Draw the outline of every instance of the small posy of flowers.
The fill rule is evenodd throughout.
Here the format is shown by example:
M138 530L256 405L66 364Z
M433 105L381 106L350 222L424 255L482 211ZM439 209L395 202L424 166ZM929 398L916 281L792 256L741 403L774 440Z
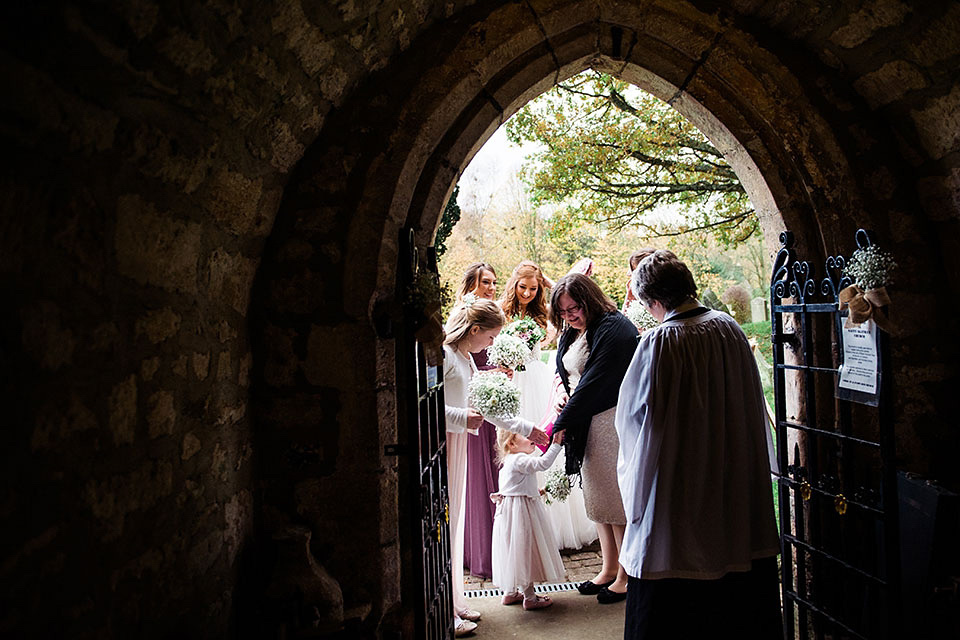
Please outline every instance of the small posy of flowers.
M625 310L625 314L630 321L641 331L655 327L660 324L656 319L644 306L640 301L636 300L631 302Z
M513 335L524 341L531 353L536 347L546 336L546 331L536 323L537 322L528 316L524 317L514 321L503 328L501 334Z
M530 358L531 352L524 340L516 336L501 332L495 337L492 345L487 348L487 363L496 366L521 371L525 370L524 363Z
M874 244L865 248L857 249L844 269L843 273L850 278L859 287L864 291L881 288L892 284L891 274L897 266L890 254L883 251Z
M572 488L572 483L570 478L562 467L558 466L550 471L547 478L544 489L545 493L545 503L549 505L554 502L563 503L568 497Z
M506 419L515 417L519 411L520 405L520 392L516 385L502 372L487 371L474 374L468 385L468 403L485 416Z

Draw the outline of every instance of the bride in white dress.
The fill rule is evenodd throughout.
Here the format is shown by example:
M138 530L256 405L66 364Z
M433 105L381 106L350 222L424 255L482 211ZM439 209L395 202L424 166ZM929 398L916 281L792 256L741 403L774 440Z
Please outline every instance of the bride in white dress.
M548 282L535 262L523 261L513 271L504 289L500 304L509 321L530 317L548 333L542 344L547 344L554 339L556 331L547 321ZM541 360L540 345L536 345L530 362L526 363L524 371L514 371L512 379L521 392L519 416L539 424L548 411L552 411L550 400L555 383L555 362L546 363ZM560 549L578 549L597 540L597 531L594 523L587 518L582 490L576 482L566 501L553 503L545 506ZM565 469L565 456L562 452L548 471L538 473L538 484L542 489L548 476L554 469Z

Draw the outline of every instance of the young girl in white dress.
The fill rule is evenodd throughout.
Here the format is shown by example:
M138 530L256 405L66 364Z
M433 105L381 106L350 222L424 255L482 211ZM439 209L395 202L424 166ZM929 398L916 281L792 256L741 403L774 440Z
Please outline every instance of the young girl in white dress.
M509 321L530 317L547 333L542 345L553 341L557 331L548 321L547 301L550 284L537 264L531 261L522 261L513 271L504 289L500 304ZM521 392L520 417L541 424L548 412L554 410L550 400L560 378L555 378L555 363L544 363L541 359L540 345L537 345L524 371L514 371L512 379ZM594 523L587 518L582 490L576 482L566 501L545 505L558 545L558 549L577 549L598 539ZM562 450L552 469L563 469L566 463ZM549 469L538 475L539 487L544 487Z
M445 327L443 375L444 383L449 503L449 516L455 634L459 636L468 634L476 628L480 613L469 608L465 600L463 574L464 530L464 509L467 473L467 437L475 434L485 418L475 409L468 406L468 383L477 369L471 355L489 347L501 329L505 319L501 310L494 301L468 296L453 309ZM531 422L518 418L504 420L487 417L499 430L520 432L540 443L547 443L547 436Z
M493 534L493 583L505 591L501 604L512 605L522 601L524 610L542 609L553 604L549 597L535 595L534 582L555 581L564 579L565 572L549 520L537 486L536 473L550 467L560 453L563 433L558 433L556 438L544 454L540 455L533 442L518 434L498 429L497 454L503 465L499 474L499 492L490 495L497 504Z

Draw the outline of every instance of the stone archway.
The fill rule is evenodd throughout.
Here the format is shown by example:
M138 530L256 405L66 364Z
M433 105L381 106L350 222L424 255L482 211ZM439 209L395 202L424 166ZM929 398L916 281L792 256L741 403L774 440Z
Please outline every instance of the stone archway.
M870 117L858 124L877 153L866 153L849 137L847 108L860 102L841 87L816 84L831 71L785 52L778 58L733 16L663 1L634 6L572 1L541 6L536 3L464 9L440 28L428 32L331 115L289 182L260 271L255 295L260 383L255 391L264 495L264 520L269 526L303 520L314 530L317 553L341 583L347 602L369 602L377 619L400 607L398 523L406 515L397 512L396 460L383 454L383 446L397 441L393 347L387 327L396 303L397 237L402 226L414 227L420 247L431 243L441 210L460 172L488 136L519 107L557 81L590 67L613 73L669 101L710 136L735 167L769 232L785 221L809 256L823 256L847 245L856 227L872 227L891 245L889 214L904 206L894 177L901 173L884 128ZM868 187L878 174L889 182L881 193L872 193ZM916 237L895 240L908 249Z

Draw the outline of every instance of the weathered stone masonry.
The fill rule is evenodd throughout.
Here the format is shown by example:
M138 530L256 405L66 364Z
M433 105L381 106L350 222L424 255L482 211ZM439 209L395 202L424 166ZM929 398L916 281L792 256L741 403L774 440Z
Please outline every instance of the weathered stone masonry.
M769 232L788 225L811 255L849 252L855 228L871 227L904 268L895 296L904 330L894 349L900 465L957 487L955 403L960 240L960 3L875 0L841 3L772 0L439 2L431 1L135 2L4 7L0 27L0 158L0 385L3 389L0 587L0 634L73 637L249 636L272 632L263 595L274 576L271 535L293 524L311 528L313 554L338 584L348 616L361 616L365 634L408 624L410 603L400 599L396 458L382 456L383 445L397 441L392 341L376 337L371 317L392 304L399 227L411 223L428 244L446 196L465 164L497 125L552 82L594 64L668 99L724 147L750 191Z

